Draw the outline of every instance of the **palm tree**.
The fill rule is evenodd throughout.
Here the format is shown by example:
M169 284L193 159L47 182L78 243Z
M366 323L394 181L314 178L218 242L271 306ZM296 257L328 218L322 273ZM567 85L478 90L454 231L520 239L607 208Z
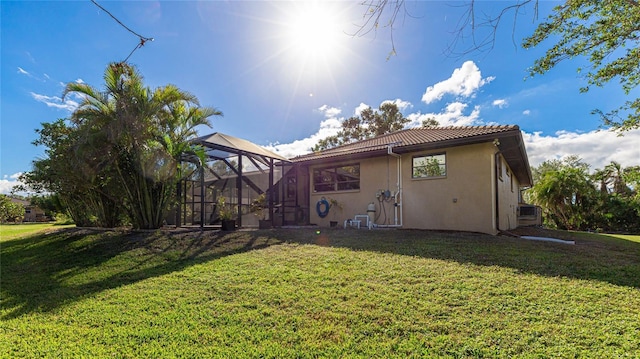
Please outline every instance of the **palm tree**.
M580 168L572 167L563 167L556 170L545 172L538 181L531 189L531 193L533 202L541 206L545 211L547 216L561 229L579 229L585 222L593 196L595 188L589 180L587 173Z
M610 175L611 181L614 193L625 196L630 194L630 190L627 185L625 181L624 170L622 166L618 163L614 161L610 161L612 162L606 166L604 170Z
M104 70L105 90L101 91L85 83L69 83L64 92L64 96L73 93L80 95L83 99L70 118L80 131L82 140L78 149L95 174L104 175L118 185L119 191L110 191L111 196L122 197L134 228L156 228L160 227L177 181L176 177L181 153L188 151L197 152L188 141L196 135L195 127L201 125L211 126L208 117L223 114L212 108L201 107L196 97L170 84L153 90L144 86L142 77L134 66L124 63L112 63Z

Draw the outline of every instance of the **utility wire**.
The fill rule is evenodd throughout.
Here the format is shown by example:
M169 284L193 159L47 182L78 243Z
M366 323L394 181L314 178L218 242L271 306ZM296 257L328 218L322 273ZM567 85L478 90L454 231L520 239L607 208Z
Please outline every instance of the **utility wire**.
M92 3L105 12L113 19L124 28L131 33L139 38L140 42L136 46L130 53L123 62L127 62L131 55L138 49L144 46L147 41L154 41L154 38L145 37L139 34L132 30L124 24L112 14L94 0L91 0Z

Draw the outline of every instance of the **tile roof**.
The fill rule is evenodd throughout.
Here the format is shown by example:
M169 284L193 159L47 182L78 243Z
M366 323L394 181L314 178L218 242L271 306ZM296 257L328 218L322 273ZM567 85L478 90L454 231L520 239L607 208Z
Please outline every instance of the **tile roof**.
M499 125L497 126L458 126L427 128L411 128L348 144L326 150L303 155L292 158L291 162L301 162L327 159L344 156L350 156L386 150L391 143L395 152L409 151L418 146L431 144L435 147L446 146L458 144L467 144L490 141L492 136L506 135L514 131L521 135L518 125Z

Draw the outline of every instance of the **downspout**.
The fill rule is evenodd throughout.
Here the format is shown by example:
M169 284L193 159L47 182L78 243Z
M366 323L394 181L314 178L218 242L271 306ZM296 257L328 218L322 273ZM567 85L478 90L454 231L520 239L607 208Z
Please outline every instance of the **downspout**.
M204 227L205 217L205 197L206 191L204 185L205 187L205 175L204 166L200 166L200 221L200 227L201 231Z
M402 142L396 142L388 145L387 151L388 155L395 157L397 160L397 189L396 193L394 197L394 225L377 225L377 227L384 228L397 228L403 226L402 195L402 168L401 155L394 153L392 149L394 145L400 144Z
M237 191L237 214L236 212L237 227L240 228L242 227L242 211L243 193L242 189L243 177L243 162L242 160L243 154L242 152L238 154L238 177L236 185Z
M269 222L270 220L271 227L274 227L274 200L273 196L274 192L274 159L270 157L269 168L269 175L268 182L269 180L268 189L266 193L268 204Z
M494 154L494 176L495 206L495 227L497 232L501 231L500 227L499 202L499 176L498 169L499 171L498 161L500 161L500 156L503 151L499 150ZM496 139L492 142L497 149L500 143L498 139Z

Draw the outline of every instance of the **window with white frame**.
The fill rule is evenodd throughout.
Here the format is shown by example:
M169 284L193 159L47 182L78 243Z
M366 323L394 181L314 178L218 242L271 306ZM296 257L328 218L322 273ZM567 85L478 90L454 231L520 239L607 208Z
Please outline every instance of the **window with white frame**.
M412 178L429 178L442 177L446 176L446 157L445 153L440 153L438 154L434 154L414 156L412 160Z
M313 169L313 188L314 192L346 191L351 190L360 190L360 168L359 164L351 164L347 165L330 166Z

